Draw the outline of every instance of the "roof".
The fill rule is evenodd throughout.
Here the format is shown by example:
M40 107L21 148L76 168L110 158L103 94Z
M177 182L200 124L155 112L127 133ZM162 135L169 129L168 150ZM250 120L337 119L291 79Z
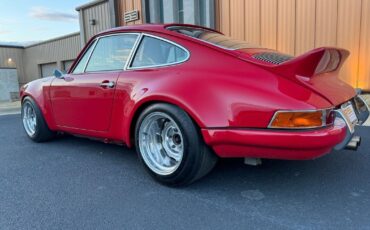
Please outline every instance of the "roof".
M21 46L23 45L19 45L1 44L0 42L0 48L18 48L22 49L31 47L41 45L43 44L52 42L64 39L71 37L80 35L80 32L76 32L74 33L73 33L65 35L58 37L43 41L34 43L30 44L32 45L27 45Z
M18 45L4 44L0 44L0 48L16 48L23 49L24 47L25 46Z
M48 43L64 39L71 37L78 36L80 35L80 32L76 32L74 33L73 33L57 37L47 40L36 43L26 46L23 47L26 48L27 48L40 45L47 43Z
M113 33L117 32L132 31L139 31L156 32L169 34L173 33L171 31L166 29L167 27L178 26L190 27L201 28L214 31L219 33L219 32L213 29L196 25L188 24L182 24L175 23L171 24L141 24L137 25L123 26L110 29L107 30L97 34L98 35Z
M77 11L79 11L84 9L89 8L94 6L108 1L109 0L95 0L79 6L74 9Z

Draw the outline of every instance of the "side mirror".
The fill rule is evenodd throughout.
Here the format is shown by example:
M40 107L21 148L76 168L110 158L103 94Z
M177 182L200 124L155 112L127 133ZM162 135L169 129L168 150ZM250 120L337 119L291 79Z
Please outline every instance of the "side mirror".
M57 69L54 70L54 75L55 77L60 79L64 79L64 72L61 71Z

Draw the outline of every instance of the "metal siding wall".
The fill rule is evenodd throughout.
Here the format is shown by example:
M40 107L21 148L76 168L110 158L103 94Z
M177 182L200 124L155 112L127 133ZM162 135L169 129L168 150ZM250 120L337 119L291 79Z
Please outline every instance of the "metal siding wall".
M338 8L338 0L316 0L316 17L315 40L315 47L326 46L336 46L337 42L337 30Z
M265 47L279 50L279 51L295 55L301 54L316 47L329 46L336 46L350 50L351 55L341 71L340 76L343 80L355 87L359 87L370 90L370 0L243 0L216 0L216 14L217 28L225 34L238 39L244 39L249 42L259 44Z
M361 15L361 0L338 0L338 17L337 42L337 46L351 51L351 55L347 60L341 70L340 77L348 83L354 86L357 86L358 71L359 55L360 33Z
M86 42L92 37L98 33L105 30L112 28L111 23L111 19L109 7L109 2L107 1L91 7L83 9L81 9L83 16L83 22L85 33L85 42ZM90 25L90 20L95 20L96 24L94 25Z
M315 15L316 5L316 1L310 0L297 0L296 3L296 47L295 54L298 55L302 54L308 50L314 49L315 45L315 28L316 22Z
M295 0L278 0L278 11L277 20L278 24L277 29L277 49L285 53L293 55L295 54L295 21L296 23L295 14Z
M0 68L17 68L17 72L19 80L19 81L24 78L23 59L23 55L24 49L20 48L4 47L0 47ZM8 62L9 57L10 58L12 59L12 63L8 63Z
M230 0L219 0L219 15L218 13L220 19L219 22L219 28L224 34L229 35L230 35L230 13Z
M358 86L368 89L370 89L370 0L363 0L362 10L361 31L360 42L360 46L359 65Z
M232 0L230 3L230 11L232 12L230 20L230 31L231 36L237 39L244 40L244 39L245 31L244 33L245 25L245 19L244 14L245 16L244 9L244 0Z
M24 49L22 48L2 47L0 47L0 68L17 68L18 81L24 80L25 74L23 66L23 57ZM12 59L12 63L8 63L8 62L9 57L10 58Z
M245 3L245 33L245 37L244 35L245 40L249 41L256 44L261 44L261 14L261 1L259 0L246 0Z
M261 0L261 45L272 49L276 49L277 47L277 11L278 1L276 0Z
M70 37L62 38L61 39L33 46L24 49L23 62L24 63L23 68L25 72L25 77L20 79L20 84L26 83L30 81L41 77L40 66L42 64L50 63L54 62L58 63L58 68L61 68L62 62L66 60L72 60L76 58L81 49L80 40L80 36L81 35L77 34Z

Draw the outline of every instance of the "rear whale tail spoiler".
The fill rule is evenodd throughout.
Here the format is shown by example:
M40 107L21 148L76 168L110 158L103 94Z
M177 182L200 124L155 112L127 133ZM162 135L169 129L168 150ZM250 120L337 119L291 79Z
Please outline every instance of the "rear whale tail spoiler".
M311 77L325 73L334 72L339 71L343 64L350 54L348 50L343 49L323 47L312 50L302 55L297 57L278 65L271 67L271 70L275 72L284 76L290 77L299 76L311 78Z

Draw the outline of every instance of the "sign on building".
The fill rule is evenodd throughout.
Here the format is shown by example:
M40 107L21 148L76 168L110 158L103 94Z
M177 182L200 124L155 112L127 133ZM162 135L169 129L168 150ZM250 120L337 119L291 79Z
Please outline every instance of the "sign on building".
M137 10L132 10L134 11L125 12L124 15L124 20L127 24L127 22L131 22L134 21L139 20L139 11Z

